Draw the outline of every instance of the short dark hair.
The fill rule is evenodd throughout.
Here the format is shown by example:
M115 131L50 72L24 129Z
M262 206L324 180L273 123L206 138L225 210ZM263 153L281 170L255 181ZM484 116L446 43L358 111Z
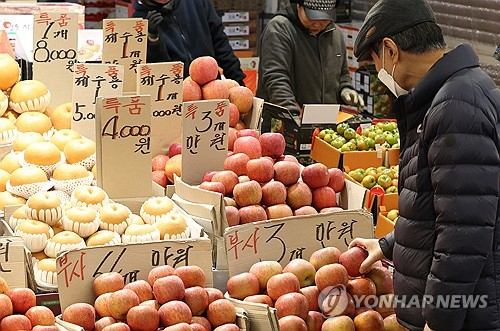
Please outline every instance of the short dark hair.
M442 31L438 24L434 22L423 22L400 32L392 36L389 36L403 51L414 54L422 54L430 51L446 49L446 45ZM381 40L375 49L379 55L382 46Z

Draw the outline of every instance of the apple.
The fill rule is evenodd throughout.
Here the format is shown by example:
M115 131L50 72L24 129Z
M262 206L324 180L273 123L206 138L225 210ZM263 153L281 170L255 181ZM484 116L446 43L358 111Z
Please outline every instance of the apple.
M285 186L289 186L296 183L300 177L300 167L297 163L289 161L280 161L275 163L273 167L274 169L274 180L280 182Z
M104 273L96 277L93 282L93 291L96 297L100 296L101 294L118 291L124 288L124 279L119 273L115 272L111 272L109 273Z
M217 327L229 323L236 323L236 310L233 304L229 300L225 299L220 299L211 303L208 307L206 312L207 318L211 323L212 327Z
M242 175L238 177L239 183L242 183L250 181L250 178L246 175Z
M209 298L209 304L216 300L223 299L224 297L224 295L221 290L214 288L205 288L206 292L207 291Z
M108 326L117 322L114 318L110 317L103 317L101 318L95 322L94 329L94 331L101 331L107 326Z
M183 301L188 305L191 311L193 316L197 316L202 315L205 311L209 304L209 297L207 291L203 287L197 286L193 286L195 287L190 287L186 289L185 294Z
M68 306L63 312L62 317L63 321L75 324L80 326L87 331L91 331L94 327L96 318L95 311L94 307L92 305L85 303L76 303Z
M37 325L30 330L33 331L59 331L60 329L55 325L47 326ZM96 330L94 327L94 331L99 331L101 330Z
M317 214L318 214L317 210L314 207L310 206L304 206L299 208L294 211L294 216L312 215Z
M312 200L312 206L318 210L322 210L322 209L336 206L336 193L331 187L327 186L323 186L315 189L312 192L313 199Z
M226 206L230 206L237 207L237 205L234 199L233 199L229 197L224 197L224 205Z
M169 181L167 177L166 172L163 170L157 170L152 172L152 181L163 187L165 187L167 186Z
M130 327L126 324L121 322L118 322L105 327L104 327L102 331L131 331Z
M227 170L223 170L225 171L220 171L215 174L212 178L212 182L219 182L223 184L225 188L225 194L228 195L232 195L234 187L239 183L238 176L233 171Z
M128 284L123 288L128 289L129 289L135 292L137 295L139 299L140 303L153 299L153 295L152 288L147 281L143 280L138 280Z
M6 294L8 290L8 285L4 278L3 279L0 275L0 294Z
M133 331L155 331L159 328L160 319L159 314L157 310L150 307L144 306L136 306L129 310L126 316L126 321Z
M307 331L307 326L304 320L299 317L291 315L292 316L286 316L278 320L279 324L279 330L282 331Z
M260 288L259 281L256 276L251 273L247 272L230 277L227 283L227 290L229 295L233 298L241 300L249 296L256 295L260 293Z
M123 289L112 293L108 300L108 309L112 317L118 320L125 320L127 313L131 308L139 305L140 303L139 298L135 292L131 290L127 289Z
M154 309L158 311L161 306L161 304L156 300L148 300L141 303L140 302L140 306L146 306Z
M343 265L346 269L350 277L357 277L361 275L360 268L362 263L368 256L368 252L360 247L353 247L348 250L340 255L339 259L339 263Z
M312 285L310 286L304 287L300 289L300 293L304 295L308 300L309 304L309 311L318 311L319 309L319 305L318 301L319 299L319 291L317 287L318 286Z
M242 183L239 183L234 187L233 192L234 199L239 206L242 207L253 205L257 205L261 202L263 194L262 189L259 183L254 180Z
M338 263L341 253L339 249L335 247L326 247L312 253L309 260L316 270L318 270L325 265L330 264Z
M196 286L205 287L206 279L205 273L204 273L203 269L197 266L182 266L175 269L175 275L181 278L184 284L185 288L193 287Z
M376 289L375 285L371 279L367 278L355 278L348 281L347 289L348 293L355 297L360 298L364 296L376 296Z
M253 105L253 91L248 88L244 86L236 86L238 87L233 87L229 89L229 98L230 102L236 105L241 114L245 114L251 110Z
M24 315L30 320L32 327L39 325L44 326L50 326L55 324L55 317L52 311L48 307L42 306L34 306L29 309Z
M286 203L294 210L298 209L301 207L306 206L310 206L312 202L312 191L306 183L302 182L297 182L287 188L287 198Z
M298 278L301 288L309 286L314 285L316 271L313 265L309 261L302 259L293 259L287 264L283 270L283 272L290 272L294 274Z
M200 86L193 80L189 77L184 80L183 85L183 102L197 101L202 99L202 94Z
M187 323L180 323L168 327L163 330L164 331L193 331L193 328Z
M339 286L334 287L329 287L322 291L321 291L318 302L320 309L325 317L333 317L343 315L347 315L346 312L352 312L354 307L354 302L352 298L346 291L343 287ZM352 301L352 307L350 305Z
M241 224L240 223L240 219L239 212L237 208L233 206L225 206L226 219L229 227L234 226Z
M409 330L398 323L395 313L384 318L384 327L386 331L407 331Z
M207 83L216 79L219 73L217 61L211 56L202 56L194 59L191 63L189 67L189 72L190 78L201 86Z
M307 184L311 189L313 189L328 185L330 179L330 175L327 167L323 164L319 163L315 163L305 167L302 171L301 175L303 182Z
M267 220L267 214L263 207L259 205L254 205L250 206L247 206L240 209L239 208L240 224L246 224L264 220Z
M378 312L372 310L370 311L366 311L358 315L354 318L354 322L356 331L384 331L385 329L383 320L381 316Z
M350 317L346 316L335 316L337 317L332 317L325 320L322 327L321 331L355 331L358 329L356 329L353 321Z
M198 316L193 316L191 321L191 325L195 331L198 331L194 328L193 324L201 325L203 328L204 329L199 331L210 331L212 330L211 325L207 318L206 317Z
M205 190L220 193L223 195L225 195L226 191L226 189L223 183L219 182L202 182L199 186L199 188Z
M188 305L181 301L169 301L161 306L158 312L159 314L162 325L171 326L180 323L190 323L192 316L191 311Z
M153 292L156 299L160 304L176 300L178 301L183 299L185 294L185 287L182 279L176 275L170 275L172 276L163 277L156 280L153 285Z
M277 311L277 315L279 319L286 316L294 315L306 320L309 310L309 303L307 298L303 294L293 292L295 293L288 293L281 296L277 299L274 306Z
M277 205L280 204L284 204L286 201L287 192L284 184L280 182L275 180L267 183L262 187L262 203L267 206Z
M247 176L252 180L254 180L260 183L266 183L273 179L274 173L273 162L266 158L262 157L260 158L256 158L249 161L246 166Z
M263 294L259 294L255 295L247 296L247 297L243 299L243 301L248 302L259 303L267 305L270 307L274 307L274 303L271 298L267 295Z
M219 171L207 171L204 175L202 179L202 182L208 182L212 181L213 176Z
M204 100L227 99L229 96L229 91L226 84L221 80L217 79L212 81L211 81L202 86L202 96Z
M166 265L162 265L164 266L159 266L154 268L149 272L147 280L147 281L151 287L157 279L162 278L168 276L174 275L174 273L175 269L173 267Z
M320 312L316 311L309 311L308 314L307 318L305 320L307 326L307 330L310 331L321 331L325 318L324 317Z
M159 154L152 158L152 171L165 171L165 166L167 162L169 159L170 158L166 155Z
M293 216L293 212L291 208L286 204L280 204L276 205L270 206L266 208L267 219L271 220L272 219L276 219L288 217Z
M233 151L234 147L234 142L235 142L237 138L236 133L239 131L234 128L231 128L231 126L228 130L228 151Z
M261 145L262 151L262 156L269 156L273 158L279 157L284 154L286 143L285 145L285 140L283 135L279 133L264 133L259 137L259 141Z
M27 288L14 288L16 289L11 289L7 291L7 295L10 299L12 303L14 313L24 314L32 307L36 306L36 298L35 294L31 289Z
M354 318L358 315L367 311L373 311L373 309L365 306L360 306L362 307L355 308L354 312L353 312L351 317Z
M12 303L10 299L7 295L3 294L0 294L0 321L5 317L13 314L13 308Z
M250 159L257 159L262 156L262 152L260 143L258 139L252 136L243 136L236 139L234 143L233 149L234 153L243 153L249 156Z
M256 130L250 129L244 129L236 132L236 137L238 138L248 136L255 137L253 138L259 139L259 134Z
M240 329L238 325L230 323L232 324L225 324L218 327L213 330L215 331L239 331Z
M113 292L110 292L102 294L101 295L97 297L94 303L95 310L98 316L101 317L111 317L111 314L108 308L108 302L110 297Z
M267 284L270 278L274 276L282 273L282 266L276 261L259 261L261 262L254 263L251 267L249 271L252 274L256 277L259 283L261 291L267 289Z
M246 166L249 160L250 160L249 156L243 153L236 153L226 158L224 162L224 170L230 170L237 174L238 176L242 175L246 175L247 171Z
M385 319L386 317L390 315L395 314L394 303L394 294L383 294L385 295L380 295L378 301L377 305L375 306L375 310Z
M170 157L165 166L165 171L170 182L173 183L174 181L174 174L175 174L179 177L181 176L182 172L182 154L178 154L171 157Z
M11 315L2 319L0 325L0 329L3 330L29 331L33 328L32 327L30 321L26 316L22 315Z
M344 210L340 207L326 207L328 208L324 208L320 210L320 213L330 213L343 211Z
M315 279L315 283L321 293L325 288L332 286L333 287L340 285L347 286L348 280L348 274L346 268L339 264L330 264L324 266L320 268L316 271Z
M229 126L231 127L235 127L236 125L240 120L240 114L238 109L237 106L232 103L230 103L229 108Z
M393 284L393 278L391 273L388 269L384 268L377 267L373 267L367 275L366 273L366 277L372 280L376 287L376 295L378 296L386 294L390 294L394 293Z
M267 294L275 301L281 296L288 293L299 292L300 290L300 283L297 277L293 273L284 273L275 275L270 278L267 283Z
M332 188L335 192L341 192L343 189L345 185L345 180L343 171L337 168L332 168L328 170L330 176L329 181L327 185Z

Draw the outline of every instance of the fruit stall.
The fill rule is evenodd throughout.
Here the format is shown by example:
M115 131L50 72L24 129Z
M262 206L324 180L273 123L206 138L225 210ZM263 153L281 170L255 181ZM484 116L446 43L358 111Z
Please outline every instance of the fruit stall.
M196 58L189 67L189 78L182 78L183 64L178 62L151 64L132 60L144 57L145 38L140 38L145 23L142 19L118 20L104 20L103 63L70 62L62 57L47 61L32 57L33 77L22 79L20 66L9 53L0 54L0 206L0 331L21 330L46 331L212 331L254 331L404 330L394 317L391 261L379 262L362 274L359 269L367 254L363 248L348 246L353 239L381 237L391 231L397 219L399 135L395 121L367 121L347 114L331 127L310 127L311 162L301 164L282 133L259 133L262 109L269 106L249 89L221 76L215 59L208 56ZM42 19L70 35L64 43L51 33L44 48L76 50L77 16L68 14L69 26L61 26L59 12L35 13L35 22ZM127 46L134 58L124 57L105 33L123 34L134 30L134 38ZM47 31L47 24L34 25L34 36ZM61 73L56 83L50 73Z

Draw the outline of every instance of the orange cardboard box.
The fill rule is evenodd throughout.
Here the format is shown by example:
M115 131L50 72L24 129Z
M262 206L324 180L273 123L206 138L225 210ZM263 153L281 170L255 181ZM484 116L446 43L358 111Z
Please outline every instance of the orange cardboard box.
M385 236L394 230L394 227L395 223L388 218L387 219L387 215L390 209L386 209L384 206L380 206L380 211L377 218L377 224L375 230L375 235L377 238L381 238Z

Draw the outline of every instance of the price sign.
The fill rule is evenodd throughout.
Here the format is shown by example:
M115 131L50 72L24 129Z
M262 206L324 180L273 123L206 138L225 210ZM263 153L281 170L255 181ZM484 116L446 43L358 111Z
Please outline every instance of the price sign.
M121 96L123 89L124 67L120 65L96 64L79 63L75 65L74 69L73 90L73 106L72 129L77 131L84 136L95 141L96 140L95 121L95 109L98 96L99 97Z
M27 283L26 278L26 274L25 253L22 239L18 237L12 237L6 236L4 237L0 237L0 276L6 280L10 288L26 287Z
M151 95L152 117L151 150L153 156L160 154L167 154L170 144L181 141L182 123L183 75L183 62L170 62L168 63L144 64L138 65L137 89L139 94L147 95Z
M110 97L98 97L96 113L96 130L98 134L96 144L97 177L98 185L106 191L111 198L130 198L152 195L151 174L151 155L150 151L151 117L150 96L132 95L134 96Z
M79 302L94 303L95 297L92 290L93 280L101 274L111 272L119 272L124 278L126 284L138 280L146 280L151 269L163 265L169 265L175 268L181 266L196 265L204 270L206 277L206 287L213 287L211 242L208 238L200 238L181 241L179 240L109 246L91 247L68 251L57 257L56 264L59 296L62 310L71 304Z
M223 170L223 163L227 156L229 119L229 100L207 100L205 101L186 102L183 104L182 139L182 180L191 185L197 185L201 183L203 176L207 171L214 170Z
M103 50L102 59L103 63L123 65L125 71L124 75L125 79L123 88L124 92L136 92L137 85L136 85L138 65L146 62L148 21L140 18L130 18L128 19L105 19L103 22Z
M38 12L34 14L33 47L33 79L43 82L48 88L51 94L51 105L54 107L71 101L72 91L73 67L77 59L78 35L78 13ZM53 75L57 72L57 76Z
M355 237L373 238L373 218L370 213L360 210L348 211L289 218L282 220L258 222L229 228L224 235L225 244L227 253L230 276L248 271L251 265L259 261L269 260L277 261L284 266L291 260L298 258L308 259L314 251L330 246L336 247L342 251L347 250L349 244Z

